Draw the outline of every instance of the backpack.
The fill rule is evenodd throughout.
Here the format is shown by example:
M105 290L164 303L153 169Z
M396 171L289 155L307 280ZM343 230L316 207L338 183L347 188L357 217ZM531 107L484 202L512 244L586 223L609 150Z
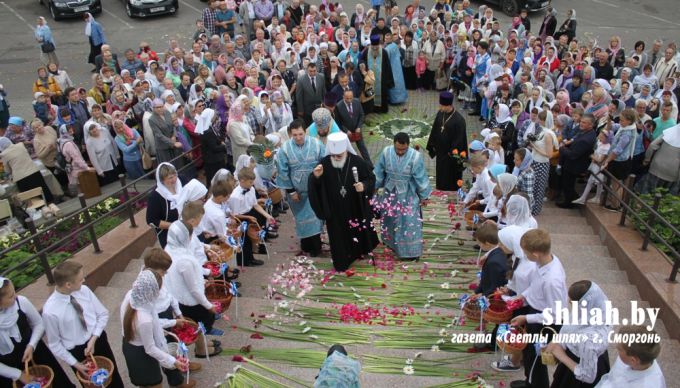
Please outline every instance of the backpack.
M67 160L63 153L62 152L61 145L57 140L57 148L56 163L55 167L59 170L64 172L68 174L71 170L71 165L70 161L67 161Z

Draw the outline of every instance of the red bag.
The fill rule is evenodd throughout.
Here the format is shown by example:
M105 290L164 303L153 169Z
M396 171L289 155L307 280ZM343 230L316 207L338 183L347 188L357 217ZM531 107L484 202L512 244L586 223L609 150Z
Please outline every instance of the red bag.
M361 132L354 132L350 131L347 133L350 141L351 142L356 142L362 140L362 136Z

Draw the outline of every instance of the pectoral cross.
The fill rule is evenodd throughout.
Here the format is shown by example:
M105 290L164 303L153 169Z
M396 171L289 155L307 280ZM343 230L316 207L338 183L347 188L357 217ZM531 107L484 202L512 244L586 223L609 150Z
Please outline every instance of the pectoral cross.
M347 193L347 190L346 190L344 185L342 186L341 187L340 193L343 198L344 198Z

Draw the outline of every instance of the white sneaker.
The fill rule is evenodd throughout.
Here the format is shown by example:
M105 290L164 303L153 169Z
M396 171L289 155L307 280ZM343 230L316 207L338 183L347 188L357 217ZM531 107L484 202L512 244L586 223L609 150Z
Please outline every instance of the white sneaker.
M500 361L495 361L491 363L491 367L495 370L501 372L515 372L520 370L520 366L514 366L512 362L509 360L504 359Z
M579 198L577 199L572 201L572 204L584 205L585 203L585 199L583 198Z

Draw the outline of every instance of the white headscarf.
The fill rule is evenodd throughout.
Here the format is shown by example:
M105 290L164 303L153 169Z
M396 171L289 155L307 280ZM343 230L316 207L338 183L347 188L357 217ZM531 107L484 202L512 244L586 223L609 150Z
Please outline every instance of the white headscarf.
M663 141L667 143L673 147L680 148L680 123L663 131Z
M86 13L87 17L86 22L85 32L86 36L90 37L92 33L92 24L95 20L91 13Z
M175 181L175 194L172 194L161 180L159 172L162 165L166 165L170 166L177 172L175 168L172 164L167 162L162 162L158 167L156 171L156 180L157 184L156 191L166 200L170 202L170 209L177 209L177 202L180 195L182 191L182 184L179 178Z
M595 282L591 281L591 285L587 292L578 300L579 307L576 311L577 316L569 317L573 320L577 318L579 323L582 318L579 314L583 308L588 310L586 313L586 322L590 322L591 311L598 311L602 312L606 310L606 303L609 299ZM608 325L602 322L602 324L570 325L563 325L560 331L561 334L578 333L588 335L588 339L595 338L595 333L601 338L607 338L608 333L612 330L612 325ZM579 357L583 357L586 344L580 341L573 343L569 340L565 346ZM598 344L596 352L598 356L604 353L607 349L608 345L607 341L601 341L601 343L595 342L593 343ZM588 351L593 348L588 344ZM585 302L585 307L581 304Z
M203 198L207 193L207 189L199 180L193 179L189 182L182 188L180 193L177 197L177 209L179 214L180 220L183 207L187 202L195 201Z
M133 309L147 311L153 313L153 305L160 292L159 286L155 276L150 270L145 270L140 272L137 278L133 283L130 298L130 304Z
M195 134L202 135L206 131L210 129L212 124L212 121L215 115L215 110L208 108L203 110L199 116L197 117L197 121L195 129Z
M233 175L229 170L222 168L217 171L212 179L211 183L211 187L222 181L227 181L230 176L233 177Z
M505 221L508 226L514 225L529 229L537 227L537 222L532 216L530 207L528 201L522 195L513 195L506 201L506 212Z
M187 228L182 221L174 221L168 229L168 234L166 247L164 249L171 257L174 262L181 255L187 255L191 253L189 252L191 236Z
M554 121L552 112L550 110L546 110L546 117L545 121L544 126L545 129L554 130Z
M498 124L502 124L512 120L512 117L510 113L510 110L506 104L499 104L499 111L497 116L495 117Z
M517 177L509 173L503 173L498 175L497 180L499 186L503 197L507 196L516 186L518 181Z
M249 167L251 163L252 157L249 155L244 154L239 156L236 163L235 167L235 171L234 176L235 174L236 179L238 179L239 172L244 168Z
M544 102L545 102L544 97L544 91L542 87L540 86L535 86L532 90L538 89L539 93L538 100L534 103L533 97L530 96L528 103L528 111L531 112L534 107L541 108L541 110Z
M18 303L16 301L13 305L5 309L0 309L0 355L6 355L11 353L14 349L14 344L12 339L17 342L21 342L22 338L17 322L19 317L18 313L19 309ZM5 286L5 280L9 285L9 279L0 276L0 287Z

